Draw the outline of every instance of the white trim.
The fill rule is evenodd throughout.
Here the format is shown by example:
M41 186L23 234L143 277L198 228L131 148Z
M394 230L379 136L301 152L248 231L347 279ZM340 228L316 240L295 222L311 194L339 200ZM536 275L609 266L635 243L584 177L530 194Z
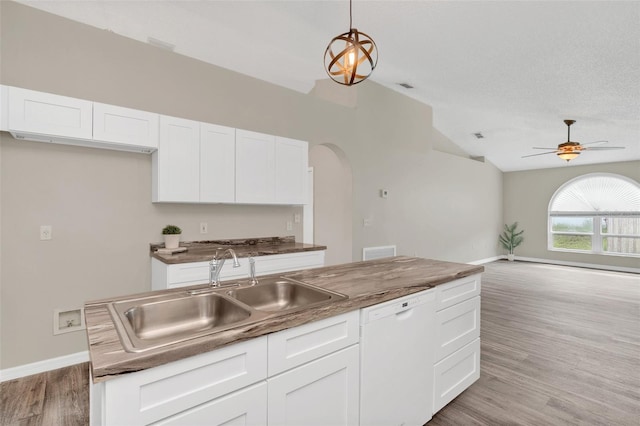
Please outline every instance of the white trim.
M564 261L537 258L523 257L516 256L514 260L529 262L541 263L558 265L565 266L571 266L610 271L625 272L640 274L640 268L623 267L617 266L594 264L578 262Z
M40 373L65 367L89 361L90 360L88 351L83 351L55 358L52 358L40 361L11 368L0 370L0 382L2 382Z
M496 256L488 258L467 262L465 263L472 265L479 265L493 262L498 260L505 259L506 259L506 256L502 255L500 256Z

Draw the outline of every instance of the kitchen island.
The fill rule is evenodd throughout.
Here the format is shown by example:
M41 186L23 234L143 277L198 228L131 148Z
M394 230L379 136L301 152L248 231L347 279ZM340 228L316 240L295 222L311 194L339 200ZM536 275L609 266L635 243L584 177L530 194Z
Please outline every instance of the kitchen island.
M359 309L407 295L424 291L447 283L460 282L459 288L472 288L477 302L473 309L479 314L479 275L484 269L479 266L400 256L389 258L306 270L277 275L346 295L346 299L317 307L282 314L274 313L258 322L170 345L141 352L128 352L124 349L108 307L109 303L130 299L132 296L89 302L85 305L86 324L89 341L93 382L97 384L115 382L162 368L168 368L181 362L188 362L210 353L214 354L232 350L243 345L266 345L265 339L295 330L338 319L346 324L358 324ZM207 286L194 286L187 288L164 290L163 294L184 294L185 290L198 290ZM154 422L166 414L157 414L161 417L150 417ZM351 346L351 358L358 352ZM324 328L338 327L337 323ZM478 279L463 280L474 276ZM312 331L306 331L306 335L312 335ZM293 371L280 374L286 376ZM270 352L269 361L274 357ZM479 321L474 322L479 328ZM479 343L476 358L479 353Z

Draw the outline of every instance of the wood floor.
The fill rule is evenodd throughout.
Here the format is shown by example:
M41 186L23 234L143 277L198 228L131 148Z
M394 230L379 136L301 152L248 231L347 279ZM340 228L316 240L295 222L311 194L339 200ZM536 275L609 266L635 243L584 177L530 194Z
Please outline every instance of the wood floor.
M481 337L482 341L481 376L478 381L442 410L429 422L427 426L487 425L579 425L640 426L640 275L528 263L500 261L487 265L482 284ZM0 425L88 425L88 379L86 363L75 366L0 384Z

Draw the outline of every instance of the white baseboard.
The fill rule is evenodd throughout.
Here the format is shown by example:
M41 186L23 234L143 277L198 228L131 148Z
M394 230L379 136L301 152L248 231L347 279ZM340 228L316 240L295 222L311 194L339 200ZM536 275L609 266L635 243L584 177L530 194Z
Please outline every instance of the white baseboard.
M89 361L89 355L88 351L84 351L36 362L6 369L0 370L0 382L11 380L56 369L65 367Z
M623 267L617 266L594 264L577 262L563 261L547 259L515 256L515 260L529 262L541 263L558 265L565 266L570 266L579 267L602 270L633 273L640 274L640 268Z
M505 256L496 256L488 258L487 258L469 262L465 262L468 264L475 265L480 265L496 261L501 259L505 259L507 257Z

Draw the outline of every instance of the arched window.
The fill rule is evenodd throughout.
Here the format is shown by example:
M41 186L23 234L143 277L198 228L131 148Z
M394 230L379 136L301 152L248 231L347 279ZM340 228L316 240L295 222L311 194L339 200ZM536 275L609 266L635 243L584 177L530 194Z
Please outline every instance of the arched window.
M556 191L549 204L548 235L548 250L580 252L624 256L640 256L640 184L629 178L613 174L595 173L581 176L567 182Z

